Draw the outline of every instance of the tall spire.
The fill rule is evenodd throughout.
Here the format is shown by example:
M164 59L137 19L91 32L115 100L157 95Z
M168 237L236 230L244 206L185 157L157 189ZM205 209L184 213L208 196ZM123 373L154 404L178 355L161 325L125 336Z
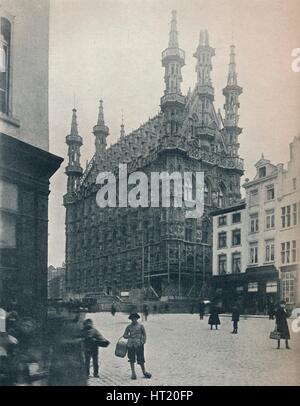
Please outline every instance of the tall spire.
M109 132L109 128L105 125L104 114L103 104L103 100L99 100L99 107L98 118L96 126L93 127L93 132L95 136L95 142L96 156L99 156L98 157L103 155L106 149L107 143L106 139L108 136Z
M70 134L74 136L80 135L78 133L77 114L77 110L74 108L73 107L72 114L71 129Z
M69 196L74 192L78 184L83 171L80 162L80 148L82 145L82 138L79 134L78 130L77 117L77 112L75 108L73 108L72 112L71 129L70 134L66 138L66 143L68 146L68 165L66 168L66 173L68 177L67 192Z
M178 40L177 21L177 14L176 10L173 10L172 13L171 28L169 36L169 48L178 48Z
M123 113L123 109L122 111L121 125L120 128L120 137L121 139L125 137L125 131L124 122Z
M214 91L211 80L210 73L212 69L212 58L215 54L214 48L210 47L209 42L209 36L207 30L201 30L199 38L199 44L195 53L194 52L194 56L197 60L196 68L197 76L197 82L198 92L201 94L208 95L212 101L214 97Z
M182 111L185 106L185 98L181 92L181 84L182 80L181 69L185 64L185 52L179 48L178 40L177 23L176 17L177 15L175 9L172 11L171 28L169 36L169 42L168 47L162 53L162 65L165 69L164 79L165 85L164 95L161 99L161 108L165 115L165 119L170 122L172 121L171 128L172 128L171 133L177 132L179 122L181 119ZM177 124L174 124L176 120Z
M225 109L224 129L226 136L229 151L232 156L237 157L239 156L239 144L238 137L242 130L238 125L239 120L239 116L238 112L240 105L239 100L239 96L243 90L237 83L237 78L235 58L235 46L231 44L230 50L230 54L229 67L226 87L223 90L223 94L225 97L224 111Z
M165 74L164 78L166 87L165 88L165 94L175 93L176 94L181 94L181 90L180 85L182 81L181 69L185 64L185 55L184 51L179 48L178 41L177 25L176 16L176 11L174 10L172 11L171 32L170 30L169 44L168 48L162 52L162 64L165 69Z
M101 99L99 102L99 107L98 118L97 125L105 125L104 116L103 104L103 100Z
M227 85L231 86L233 85L237 85L237 75L236 71L235 54L235 46L233 45L231 45L230 50L231 48L230 55L229 71L228 74Z
M239 119L238 110L240 106L239 100L239 96L243 90L237 83L237 78L235 56L235 46L231 44L230 51L230 57L228 74L227 79L227 85L223 90L223 94L225 97L225 102L224 106L225 114L225 118L224 123L225 127L237 127Z
M205 46L205 47L209 46L209 38L208 31L206 30L200 30L199 41L199 46Z

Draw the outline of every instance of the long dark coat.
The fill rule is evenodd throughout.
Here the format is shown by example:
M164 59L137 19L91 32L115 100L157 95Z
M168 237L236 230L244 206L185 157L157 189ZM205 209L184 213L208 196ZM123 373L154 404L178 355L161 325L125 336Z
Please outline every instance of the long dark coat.
M237 308L233 308L232 313L232 321L234 322L238 322L240 319L240 314L238 309Z
M279 331L282 339L290 339L290 334L288 325L287 320L289 316L285 309L281 308L280 308L276 311L275 315L277 328L278 333Z
M210 314L208 321L208 324L211 325L220 325L219 312L218 308L215 306L214 305L211 309Z

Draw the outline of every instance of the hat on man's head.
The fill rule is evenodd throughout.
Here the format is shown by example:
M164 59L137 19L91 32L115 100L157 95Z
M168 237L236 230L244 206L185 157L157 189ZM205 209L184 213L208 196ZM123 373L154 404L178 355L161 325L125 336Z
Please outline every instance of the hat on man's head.
M280 303L281 304L286 304L286 301L285 300L281 300Z
M137 313L131 313L128 318L128 319L132 320L133 319L139 319L140 317L141 316Z
M85 326L89 324L93 324L93 320L88 318L89 319L85 319L83 322L83 323Z

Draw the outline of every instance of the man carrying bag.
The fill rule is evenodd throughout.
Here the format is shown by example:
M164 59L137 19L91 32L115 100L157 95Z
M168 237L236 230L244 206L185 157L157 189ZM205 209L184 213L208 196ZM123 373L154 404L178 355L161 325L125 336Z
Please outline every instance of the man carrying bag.
M111 343L102 336L98 330L94 328L92 319L86 319L83 324L83 330L82 330L84 350L85 361L85 365L87 376L89 376L90 372L90 362L92 358L93 363L93 367L94 377L99 377L98 347L106 347Z

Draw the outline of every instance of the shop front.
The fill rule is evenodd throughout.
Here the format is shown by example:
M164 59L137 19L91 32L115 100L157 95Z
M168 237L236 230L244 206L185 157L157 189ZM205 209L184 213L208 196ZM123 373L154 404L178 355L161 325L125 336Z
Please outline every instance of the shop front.
M272 265L268 266L264 266L247 268L245 274L246 281L245 298L245 311L249 314L267 314L272 303L275 307L280 299L280 293L279 274L277 269Z

